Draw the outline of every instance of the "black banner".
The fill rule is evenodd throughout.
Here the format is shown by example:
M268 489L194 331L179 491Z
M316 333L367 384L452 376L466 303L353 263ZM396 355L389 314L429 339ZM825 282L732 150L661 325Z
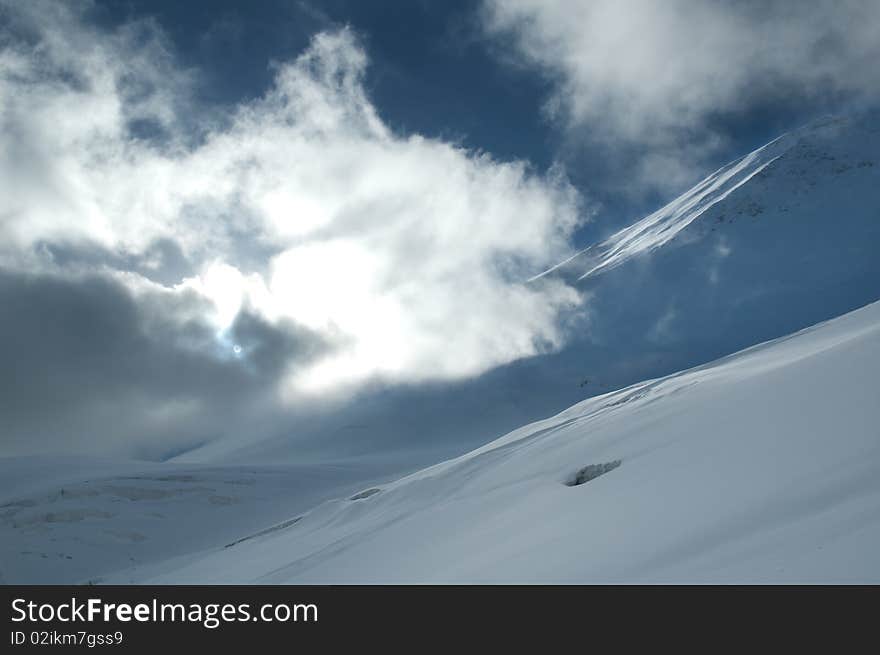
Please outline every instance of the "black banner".
M264 648L274 643L292 648L395 644L416 651L441 646L469 650L474 635L497 645L558 644L560 639L586 650L610 639L616 644L701 642L713 649L720 644L774 636L783 644L805 641L840 645L851 642L873 625L878 596L876 587L791 587L435 586L317 587L308 586L46 586L1 587L6 629L4 653L49 648L119 649L200 648Z

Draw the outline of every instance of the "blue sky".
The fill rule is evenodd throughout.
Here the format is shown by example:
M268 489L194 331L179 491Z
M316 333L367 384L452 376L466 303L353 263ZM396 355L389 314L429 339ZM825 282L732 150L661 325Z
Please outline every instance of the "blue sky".
M480 32L478 6L472 2L361 2L339 1L313 3L264 0L246 4L228 0L207 3L141 2L99 2L95 17L109 27L141 16L153 16L169 36L182 63L198 68L202 77L200 93L206 102L233 103L262 95L273 80L271 63L292 59L302 52L316 32L350 26L357 34L369 54L370 66L366 87L389 127L404 133L416 133L459 141L468 147L487 150L502 158L529 158L538 166L547 167L554 159L553 131L541 115L541 106L551 84L540 72L506 64L493 53L497 47Z
M499 379L525 393L535 360L550 361L589 336L589 290L563 279L525 280L673 198L716 167L817 116L869 107L877 101L878 11L874 2L786 2L484 0L480 2L141 2L117 0L1 2L0 178L10 191L0 194L0 287L5 305L20 308L6 328L7 389L16 393L0 426L10 452L108 449L157 458L242 431L283 436L321 412L388 403L382 426L418 414L421 398L435 411L470 394L477 380ZM535 416L516 412L495 424L477 406L469 415L474 434Z
M698 119L709 127L715 141L710 148L700 142L703 135L676 134L666 174L662 172L648 183L631 179L645 150L642 143L596 135L607 128L599 121L586 120L570 130L545 111L565 74L524 58L513 32L487 30L487 8L507 3L465 1L427 2L325 0L321 2L260 0L245 5L234 0L183 3L166 1L96 0L92 19L108 28L146 17L155 20L168 38L176 61L197 71L197 96L206 104L234 104L261 96L273 81L273 64L296 58L316 32L350 26L370 57L365 87L386 125L402 134L420 134L459 143L468 148L485 151L500 159L522 159L543 170L561 161L570 179L599 210L590 224L576 234L577 245L584 245L648 212L679 193L708 172L786 131L830 112L838 112L863 102L862 95L794 75L777 75L782 91L773 92L766 84L744 84L737 104L710 106ZM740 3L747 22L739 29L790 22L786 2L766 3ZM809 28L829 15L857 17L871 3L847 2L835 8L833 3L821 2L799 10ZM578 12L554 2L545 3L549 23L568 13L576 24ZM542 3L512 2L507 21L540 7ZM806 68L812 64L795 53L790 66ZM819 41L829 35L806 33L803 41ZM687 16L687 1L668 8ZM733 3L708 1L695 6L724 7ZM853 65L847 53L839 54L841 67ZM641 2L634 2L629 12L638 14Z

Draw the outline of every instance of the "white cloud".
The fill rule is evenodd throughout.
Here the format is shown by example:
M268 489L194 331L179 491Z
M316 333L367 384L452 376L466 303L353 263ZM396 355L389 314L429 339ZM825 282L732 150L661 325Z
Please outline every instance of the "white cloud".
M491 34L511 36L517 50L527 62L545 69L557 79L557 94L547 106L568 125L586 127L592 139L638 143L641 149L660 161L646 162L632 176L655 183L673 158L679 161L672 177L679 178L720 141L708 126L713 117L744 110L772 97L801 100L838 94L853 99L875 98L880 86L880 4L874 0L812 0L808 2L727 2L700 0L484 0L484 25Z
M147 22L107 34L87 25L72 5L38 2L2 5L13 20L0 57L0 104L4 109L0 143L0 177L15 193L0 193L0 264L23 269L40 265L40 244L95 245L122 255L146 254L157 240L172 240L197 271L176 288L194 289L214 301L213 320L221 337L242 307L273 321L291 320L331 335L338 348L315 364L292 371L287 380L290 390L323 389L377 377L397 381L462 378L563 343L560 316L580 300L578 292L558 281L526 286L521 281L569 253L569 236L581 219L578 195L560 174L536 175L524 162L500 162L437 140L394 134L385 126L363 90L367 56L349 30L318 34L300 58L278 67L274 85L261 99L242 105L229 115L199 114L188 97L193 75L176 67L158 29ZM151 138L138 138L138 130L152 132Z

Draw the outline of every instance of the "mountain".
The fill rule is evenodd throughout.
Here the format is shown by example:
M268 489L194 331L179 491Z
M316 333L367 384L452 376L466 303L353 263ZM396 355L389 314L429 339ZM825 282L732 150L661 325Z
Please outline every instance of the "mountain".
M880 122L876 114L823 119L783 136L720 169L659 210L586 249L543 275L573 276L593 294L593 329L595 341L611 339L622 331L627 343L655 344L658 349L674 350L686 345L705 344L706 355L727 352L825 320L880 298L880 259L876 255L880 240Z
M802 232L822 220L827 224L876 224L880 207L877 201L880 159L880 123L874 113L848 117L829 117L783 135L741 158L726 165L665 206L641 220L616 232L606 239L588 247L549 270L534 276L533 280L563 269L580 268L579 281L591 278L622 265L634 257L651 252L677 239L685 243L700 241L717 230L716 238L751 235L745 233L737 234L732 225L749 218L765 227L757 234L763 237L778 231L780 236L794 237L790 217L794 218ZM698 219L697 227L689 234L685 232Z
M880 369L880 302L837 319L696 368L586 400L553 417L525 426L472 452L388 484L375 486L289 517L284 524L239 538L236 543L154 566L133 567L108 578L115 582L387 583L392 582L622 582L627 583L702 582L880 582L880 406L877 402L877 373Z

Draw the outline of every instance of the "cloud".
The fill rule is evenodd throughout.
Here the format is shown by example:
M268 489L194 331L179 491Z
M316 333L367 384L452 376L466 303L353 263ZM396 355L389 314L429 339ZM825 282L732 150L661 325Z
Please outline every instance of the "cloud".
M120 432L134 433L149 406L157 417L152 439L220 406L257 406L253 400L235 402L238 391L288 404L317 391L325 395L375 380L396 384L468 378L503 364L563 345L565 314L582 300L578 291L558 280L525 285L526 278L571 252L569 238L583 218L580 198L559 169L541 174L522 161L503 161L438 140L392 132L384 123L364 91L367 55L351 30L319 33L297 60L276 65L274 83L263 96L224 113L193 102L197 73L180 69L158 25L146 20L108 32L89 23L90 3L1 2L5 27L0 40L0 179L16 192L0 194L0 269L18 310L9 314L2 352L17 372L33 357L42 375L56 375L54 396L40 395L36 377L19 389L48 414L94 416L117 422L129 404L140 409L118 424ZM35 329L41 319L36 311L84 327L97 320L94 337L73 344L63 329ZM229 411L204 424L192 421L188 433L216 434ZM52 314L67 296L77 301L68 314ZM32 339L17 353L8 350L29 334ZM194 351L181 346L187 334L198 343ZM144 331L152 321L160 327L153 337ZM19 294L31 287L33 307ZM93 409L106 393L105 413ZM178 322L180 307L192 320ZM44 431L62 424L47 420Z
M6 452L123 452L153 458L221 436L225 436L273 408L272 388L289 367L308 363L330 346L320 335L288 324L272 325L249 313L239 314L229 333L245 357L226 354L216 340L214 328L204 318L206 300L193 293L179 294L156 285L140 284L136 292L115 276L35 274L0 270L0 305L5 309L0 329L0 428Z
M523 60L555 77L558 92L548 105L551 114L570 127L585 127L592 139L620 144L635 143L655 161L643 161L631 176L656 183L673 160L681 170L672 170L675 185L691 174L690 169L723 141L723 131L713 127L719 117L746 111L769 101L803 103L820 98L875 99L880 86L880 39L880 4L872 0L792 2L725 2L709 0L581 0L484 0L483 23L489 34L508 37Z

